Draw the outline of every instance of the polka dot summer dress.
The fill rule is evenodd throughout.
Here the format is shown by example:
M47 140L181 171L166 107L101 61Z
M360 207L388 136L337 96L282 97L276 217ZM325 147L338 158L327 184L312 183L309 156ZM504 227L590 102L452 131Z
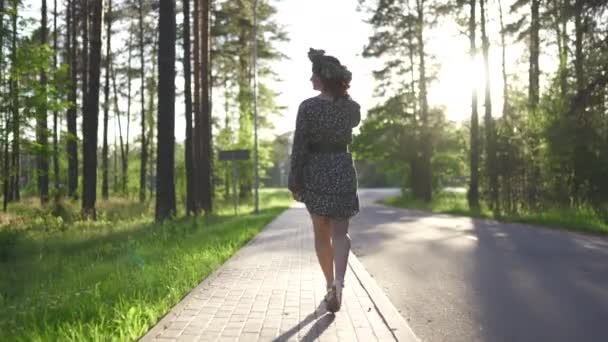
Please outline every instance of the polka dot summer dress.
M360 123L360 106L350 98L341 98L336 101L319 97L313 97L302 102L299 107L296 122L296 127L292 149L288 189L294 192L298 201L303 202L311 213L323 216L341 218L349 218L359 213L359 201L357 193L357 176L351 154L347 149L347 145L352 142L352 129Z

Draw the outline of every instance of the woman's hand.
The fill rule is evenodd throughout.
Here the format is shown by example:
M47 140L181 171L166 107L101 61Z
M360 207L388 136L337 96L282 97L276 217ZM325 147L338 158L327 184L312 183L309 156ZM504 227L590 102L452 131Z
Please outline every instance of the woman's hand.
M301 197L301 189L302 189L300 185L296 183L291 186L289 190L291 191L293 199L297 201L300 201Z

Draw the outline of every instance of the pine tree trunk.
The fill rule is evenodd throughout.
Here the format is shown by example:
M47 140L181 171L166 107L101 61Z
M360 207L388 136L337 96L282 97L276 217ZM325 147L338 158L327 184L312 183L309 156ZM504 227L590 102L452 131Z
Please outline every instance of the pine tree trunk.
M118 103L118 96L115 71L111 67L111 72L113 88L115 114L118 127L120 150L121 167L122 169L121 178L120 182L116 181L116 185L120 183L120 186L116 186L117 191L122 188L123 195L126 192L124 186L125 186L126 170L125 166L126 164L126 159L127 159L122 127L121 117L120 110ZM117 155L116 146L115 142L115 156ZM115 168L118 163L115 159ZM116 170L114 174L117 174Z
M82 65L81 65L82 79L81 83L82 107L82 119L83 121L89 107L88 104L88 97L89 87L88 83L89 73L89 55L90 51L89 36L90 25L89 21L91 12L88 4L92 1L99 1L97 0L81 0L81 10L79 14L82 19L81 30L82 28L82 35L81 60ZM84 177L84 165L82 172ZM84 155L83 157L83 164L84 162ZM84 142L84 136L83 138L83 144ZM84 194L84 189L82 191Z
M146 181L148 157L148 149L146 133L146 122L145 99L145 52L144 31L143 0L139 0L139 32L140 54L140 70L141 86L140 90L141 102L141 147L140 170L140 178L139 201L144 202L146 198Z
M130 31L128 46L128 51L127 86L127 123L125 137L125 152L123 156L122 165L123 187L124 193L128 195L128 156L130 151L129 148L130 124L131 110L132 95L131 91L132 87L132 74L131 70L132 62L132 41L133 35L131 29Z
M492 107L490 83L489 52L489 41L486 30L486 17L485 0L480 0L481 16L482 43L485 75L485 112L484 119L486 138L486 169L488 173L489 181L490 203L490 208L497 213L500 211L498 200L498 180L496 164L495 135L494 121L492 115Z
M9 200L20 201L20 174L21 170L20 151L20 125L21 121L19 109L19 85L16 77L11 76L11 91L13 122L12 163L12 172L10 184L8 191ZM11 64L12 68L16 68L17 48L17 33L18 11L19 0L13 0L12 31Z
M209 53L209 0L202 0L200 11L201 20L199 24L201 47L200 58L201 68L200 72L202 93L201 96L201 121L200 140L201 148L201 159L200 180L202 183L201 202L202 208L206 214L212 211L212 183L211 179L212 143L211 138L212 132L212 128L210 106Z
M161 221L175 215L176 207L174 176L174 148L175 140L174 136L175 116L175 48L176 36L175 5L173 0L160 0L158 64L159 79L158 92L158 112L157 127L158 143L157 148L158 154L157 158L156 199L156 220Z
M76 15L76 0L70 0L68 3L68 15L67 22L69 26L68 31L69 36L67 40L69 44L68 59L69 72L71 82L68 97L68 99L71 104L67 111L67 125L68 133L66 151L67 149L68 167L68 195L73 198L77 198L78 178L78 167L77 124L77 79L78 75L77 58L78 45L77 40L78 15Z
M586 112L585 108L586 106L585 96L581 96L585 90L584 60L583 49L583 37L585 28L583 21L583 10L584 0L575 0L574 9L575 31L575 57L574 64L576 92L577 97L581 99L576 105L574 110L575 136L575 141L573 161L574 168L573 185L571 196L575 199L575 203L580 203L582 196L584 181L584 169L586 154L586 140L584 127L584 123Z
M420 163L421 159L415 152L409 159L408 161L410 169L409 181L412 193L417 195L421 193L420 170ZM414 41L415 35L408 33L407 38L408 54L410 66L410 85L409 85L412 98L417 98L416 90L417 86L416 87L415 52L416 49ZM419 131L418 122L420 115L418 105L418 101L410 101L413 115L412 117L412 121L414 128L414 149L418 150L421 144L420 139L421 135ZM410 0L406 3L408 15L413 15L413 11L410 5ZM415 31L414 25L409 22L410 27L407 29L411 32Z
M41 96L43 100L41 106L38 110L36 118L36 129L37 141L42 151L38 151L37 160L37 175L38 189L41 203L44 204L48 202L49 180L48 176L49 172L48 157L47 151L48 151L47 113L47 95L46 91L47 81L47 76L46 71L43 67L40 72L40 80ZM47 7L46 0L42 0L41 11L41 20L40 43L44 45L47 44L48 37L47 24Z
M510 104L508 91L509 91L506 63L506 46L505 29L503 17L502 2L498 0L500 25L501 31L501 48L503 88L503 101L502 116L504 124L509 128L511 127ZM504 204L506 212L512 212L513 210L512 200L513 196L512 191L512 183L514 175L512 171L513 166L511 162L511 153L512 149L509 148L507 154L502 157L501 166L501 173L503 177L504 190L502 191L504 198ZM512 130L508 130L509 134Z
M531 0L531 15L530 38L530 50L529 73L529 104L532 111L535 111L539 102L539 32L540 27L539 10L539 4L540 0Z
M83 197L82 208L83 216L95 219L96 215L95 202L96 204L97 156L97 137L98 123L101 58L102 4L102 0L93 0L91 8L92 18L90 44L89 87L87 104L88 106L87 110L83 117Z
M186 123L185 157L186 175L186 213L189 215L195 213L194 198L195 191L194 186L193 146L192 108L191 72L190 13L190 0L183 0L183 44L184 54L183 58L184 78L185 115Z
M9 135L11 122L10 115L7 110L5 113L5 126L3 144L3 152L2 156L3 168L2 172L3 196L3 209L6 213L8 202L8 186L10 181L9 144ZM5 5L4 0L0 0L0 84L4 84L4 72L5 68L4 63L4 17Z
M54 172L53 170L54 178L55 197L56 201L59 197L60 184L59 163L58 133L59 128L58 125L58 114L57 110L53 110L53 164ZM57 0L54 0L53 17L53 45L54 49L53 56L53 69L56 75L58 63L58 57L59 49L58 51L57 26ZM55 84L57 81L55 78Z
M430 202L432 195L432 180L431 159L432 151L429 122L429 117L427 93L427 85L425 59L424 30L424 0L417 0L417 10L418 14L417 21L418 25L417 30L417 38L419 53L419 88L420 112L420 116L422 128L422 159L420 165L421 192L419 198L425 201Z
M540 72L539 67L539 32L540 28L539 9L539 4L540 0L531 0L531 15L530 38L529 82L529 107L531 115L536 115L537 110L539 103L539 77ZM541 181L540 168L540 158L537 147L541 143L535 139L533 143L531 157L529 181L527 186L528 192L527 199L529 208L536 208L539 198L539 185Z
M111 34L112 12L112 0L108 0L107 10L105 19L106 21L106 54L104 100L103 134L102 159L102 199L107 200L109 196L109 173L108 166L109 162L108 151L108 133L109 111L110 104L109 100L110 84L110 69L112 56L111 53Z
M468 193L468 203L471 210L479 210L479 133L478 114L477 91L476 86L472 81L471 114L470 143L470 181ZM470 44L470 57L472 63L475 59L476 49L476 0L470 0L469 36Z
M569 16L570 0L562 0L560 8L561 36L561 42L560 65L560 87L563 97L566 98L568 91L568 48L568 38L567 25Z
M194 35L193 39L194 43L193 59L194 63L194 110L193 147L193 154L194 158L193 162L194 172L196 176L193 179L193 187L196 189L193 196L194 208L195 213L198 214L202 208L202 204L203 182L200 176L203 162L201 158L202 156L202 147L201 143L202 139L201 120L201 80L200 76L201 72L200 55L200 13L201 11L200 0L194 0L194 16L193 31Z
M156 101L155 97L158 90L157 79L157 72L158 58L156 57L158 53L157 45L158 41L153 43L153 50L151 55L153 59L151 64L153 68L152 76L148 80L148 106L146 123L148 136L146 139L146 144L149 148L147 156L149 165L145 168L148 172L147 179L150 181L155 180L156 165L155 146L155 133L157 118L157 108L155 105ZM154 196L156 190L156 186L149 186L148 189L150 193L150 196Z

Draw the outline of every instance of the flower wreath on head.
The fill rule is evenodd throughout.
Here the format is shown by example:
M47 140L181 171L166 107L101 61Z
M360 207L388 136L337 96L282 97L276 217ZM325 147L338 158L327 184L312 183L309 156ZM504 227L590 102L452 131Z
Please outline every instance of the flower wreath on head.
M352 80L352 73L343 65L330 60L326 58L324 50L316 50L310 47L308 54L308 56L312 63L320 63L320 76L326 79L337 79L342 81L348 83Z

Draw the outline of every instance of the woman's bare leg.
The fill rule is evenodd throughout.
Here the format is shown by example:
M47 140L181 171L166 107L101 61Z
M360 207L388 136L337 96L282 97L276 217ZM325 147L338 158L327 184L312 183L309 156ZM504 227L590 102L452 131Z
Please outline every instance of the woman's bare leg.
M346 218L332 218L330 222L332 229L332 244L335 263L335 282L337 290L340 291L344 285L344 281L348 260L349 253L351 246L351 241L348 232L349 220Z
M331 241L331 228L329 218L317 215L311 213L311 216L313 224L315 239L315 248L317 257L323 272L326 279L326 283L328 288L334 283L334 272L333 270L334 258Z

